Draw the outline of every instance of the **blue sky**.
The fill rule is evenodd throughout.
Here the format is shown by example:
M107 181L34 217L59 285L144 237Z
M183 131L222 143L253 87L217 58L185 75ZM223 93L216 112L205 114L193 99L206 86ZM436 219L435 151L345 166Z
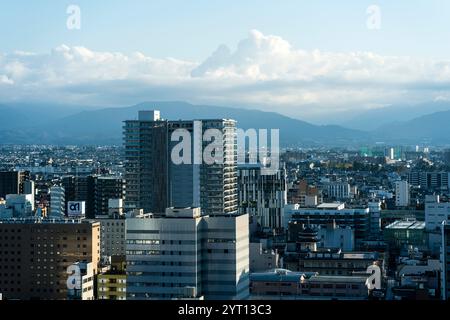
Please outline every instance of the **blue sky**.
M252 29L256 29L266 34L275 34L282 37L298 48L337 51L370 51L387 55L404 55L438 57L450 57L450 2L445 0L387 1L373 1L355 0L351 1L249 0L236 2L228 0L167 0L163 1L141 0L88 0L56 1L52 0L20 1L3 1L0 5L0 49L3 53L18 50L45 52L61 44L85 46L95 50L130 52L137 51L156 57L174 56L178 58L200 61L207 57L217 46L223 43L232 47ZM65 26L67 15L65 11L69 4L79 5L82 13L82 28L78 31L68 31ZM366 26L366 8L372 4L379 5L382 15L381 31L369 31Z
M20 101L50 102L56 100L74 104L113 106L123 106L150 100L182 100L193 103L246 107L275 111L291 116L318 123L338 122L368 110L394 106L436 102L450 104L450 0L340 1L248 0L244 1L218 0L126 0L81 0L61 1L49 0L31 1L19 0L0 3L0 103ZM69 30L66 26L68 5L78 5L81 11L81 30ZM381 11L380 30L372 30L367 27L368 16L366 9L375 4Z

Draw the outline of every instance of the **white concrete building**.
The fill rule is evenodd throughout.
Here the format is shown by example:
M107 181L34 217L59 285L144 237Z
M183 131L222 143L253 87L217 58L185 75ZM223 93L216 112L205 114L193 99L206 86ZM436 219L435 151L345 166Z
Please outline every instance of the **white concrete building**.
M203 218L206 223L205 233L206 255L202 258L206 260L206 275L203 279L204 283L205 300L243 300L248 298L249 293L249 218L247 214L235 216L207 216Z
M426 197L425 202L425 222L427 230L432 231L440 230L443 221L448 221L450 216L450 202L440 202L439 196L435 195L431 195Z
M320 248L339 248L344 251L349 252L353 251L355 248L355 241L354 230L349 227L339 227L334 221L328 224L324 227L320 227L318 230L319 243L316 245Z
M442 223L444 222L448 223L450 216L450 203L446 202L440 202L440 199L438 195L427 195L425 199L425 227L428 232L429 236L428 241L428 245L432 252L436 253L440 252L441 248L441 240L442 242L441 229Z
M352 190L349 183L330 183L325 186L325 189L328 196L328 198L338 200L348 199L353 197L356 190Z
M65 191L64 187L58 186L54 186L50 188L50 216L53 217L63 217L65 214Z
M249 294L249 234L248 215L201 216L200 208L168 208L164 216L156 216L150 215L127 219L126 228L127 291L127 299L132 300L161 299L178 299L183 298L223 300L246 299Z
M395 184L395 195L396 195L395 199L395 203L397 207L404 207L409 205L410 200L410 196L409 183L406 181L396 181Z
M31 216L33 213L33 206L34 196L30 194L24 195L26 194L10 194L6 196L4 204L0 204L0 218L4 219L7 218L23 218Z

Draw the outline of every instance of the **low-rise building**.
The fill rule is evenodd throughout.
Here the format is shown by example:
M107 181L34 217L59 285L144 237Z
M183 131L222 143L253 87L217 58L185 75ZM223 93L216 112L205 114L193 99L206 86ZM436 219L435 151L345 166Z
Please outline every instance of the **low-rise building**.
M385 227L384 232L384 238L390 247L392 249L397 251L405 247L410 246L416 247L420 249L427 249L428 240L428 236L425 231L425 222L421 221L417 221L412 219L408 219L404 220L400 220L396 221L389 225Z
M316 272L293 272L286 269L276 269L265 272L259 273L252 273L250 276L250 285L251 299L272 300L309 300L318 299L322 300L333 299L367 300L369 296L368 279L370 275L340 276L323 276Z
M314 275L310 277L302 277L300 286L302 294L307 295L312 298L314 297L322 299L340 299L363 300L368 299L369 293L367 286L367 282L368 276L328 276Z
M297 205L288 205L285 209L286 216L285 217L285 228L288 228L289 222L296 221L301 224L308 224L325 227L331 222L335 221L336 225L343 227L351 227L355 232L355 240L363 239L370 234L370 228L371 220L369 207L363 208L345 208L345 203L324 203L313 208L302 208Z
M97 299L102 300L126 300L126 267L125 256L113 256L108 270L98 275L97 280Z
M339 249L333 250L319 250L305 253L301 252L286 252L286 253L283 259L284 267L292 271L307 272L318 272L322 275L335 275L350 276L355 272L367 270L367 267L375 263L383 269L384 259L380 253L376 252L344 252Z
M440 270L441 268L440 261L435 259L415 260L408 259L402 261L402 264L397 267L396 276L398 283L398 285L393 288L394 298L398 299L409 298L419 299L423 300L436 299L440 299Z
M276 250L266 247L261 241L256 243L250 243L250 254L249 252L250 260L250 272L255 272L266 271L275 268L279 267L279 258L280 258L279 254Z

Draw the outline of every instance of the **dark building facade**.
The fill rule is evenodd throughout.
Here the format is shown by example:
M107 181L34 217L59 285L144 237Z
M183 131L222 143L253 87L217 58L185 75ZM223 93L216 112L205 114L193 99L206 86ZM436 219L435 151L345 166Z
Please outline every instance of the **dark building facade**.
M95 213L94 212L95 207L94 203L95 193L95 176L71 176L64 176L62 179L62 185L65 190L66 212L67 214L67 203L70 201L86 201L86 217L94 217Z
M23 193L24 184L23 186L24 181L29 180L29 172L21 171L2 171L0 174L0 198L5 198L7 194L19 194Z
M94 182L94 210L93 215L99 215L108 216L108 199L125 199L125 180L119 177L95 177ZM88 218L94 218L89 216L88 216Z
M67 267L79 261L92 262L96 274L100 253L100 223L84 222L77 220L47 220L43 219L29 220L14 219L16 220L0 220L0 291L5 299L18 299L22 300L37 299L66 299L68 294L67 289Z
M168 143L167 134L167 121L163 120L159 120L159 115L140 112L138 120L127 120L124 124L125 168L125 173L127 198L125 202L126 209L144 209L145 212L163 212L168 205L167 184L168 161L167 156Z
M108 215L108 199L125 199L125 179L118 177L114 177L90 175L88 176L66 176L62 178L62 185L65 189L66 211L67 213L67 203L70 201L86 201L86 218L93 218L97 215Z

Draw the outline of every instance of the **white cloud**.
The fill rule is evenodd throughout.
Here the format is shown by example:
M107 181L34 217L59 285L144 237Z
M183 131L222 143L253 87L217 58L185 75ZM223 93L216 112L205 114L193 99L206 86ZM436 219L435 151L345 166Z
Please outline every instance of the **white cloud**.
M60 100L90 104L112 104L133 103L145 100L185 100L196 103L215 103L240 106L252 106L268 110L280 111L290 115L309 118L322 116L326 117L338 112L354 111L379 105L439 100L450 95L450 61L435 61L406 57L384 56L369 52L356 52L342 53L300 50L292 47L289 42L277 36L265 35L253 29L245 40L240 41L235 51L222 44L211 56L201 63L170 58L156 59L139 52L127 55L119 52L97 52L84 47L62 45L45 54L18 52L0 54L0 100Z

